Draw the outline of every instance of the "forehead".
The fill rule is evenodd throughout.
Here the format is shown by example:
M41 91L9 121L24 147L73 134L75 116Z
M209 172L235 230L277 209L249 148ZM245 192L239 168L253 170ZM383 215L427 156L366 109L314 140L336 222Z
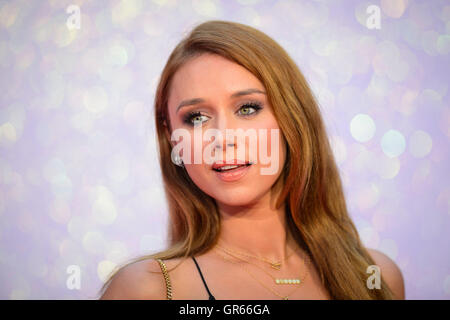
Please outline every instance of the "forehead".
M175 74L173 78L169 94L169 108L175 108L178 103L186 99L198 98L213 99L222 97L227 99L234 92L250 88L256 88L264 91L264 85L249 71L240 65L218 55L212 54L202 54L201 56L194 58L183 65Z

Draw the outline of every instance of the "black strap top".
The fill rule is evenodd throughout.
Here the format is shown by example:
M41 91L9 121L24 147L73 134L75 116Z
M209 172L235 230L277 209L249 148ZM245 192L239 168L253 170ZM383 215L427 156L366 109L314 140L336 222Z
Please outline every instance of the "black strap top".
M203 276L199 266L195 258L193 257L192 256L193 261L194 261L199 272L202 280L209 296L209 300L215 300L215 297L211 294Z

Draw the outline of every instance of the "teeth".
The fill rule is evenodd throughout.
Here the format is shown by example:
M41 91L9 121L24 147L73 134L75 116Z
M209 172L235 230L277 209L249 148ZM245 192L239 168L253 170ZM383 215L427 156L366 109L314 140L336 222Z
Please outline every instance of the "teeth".
M228 165L221 167L213 169L216 171L225 171L234 169L240 167L244 166L248 166L252 164L253 163L246 163L244 164L232 165Z
M226 170L233 169L239 167L239 165L230 165L228 166L224 166L217 169L221 171Z

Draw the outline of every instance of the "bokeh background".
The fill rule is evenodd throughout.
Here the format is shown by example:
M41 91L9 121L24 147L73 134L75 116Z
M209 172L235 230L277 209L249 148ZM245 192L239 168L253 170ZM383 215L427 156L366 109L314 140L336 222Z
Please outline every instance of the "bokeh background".
M449 102L450 1L387 0L383 1L294 1L232 0L228 1L134 0L119 1L65 0L35 1L0 1L0 299L96 299L98 290L112 268L130 258L160 250L166 245L167 209L160 176L153 118L153 99L159 75L172 49L194 25L210 19L230 20L254 26L278 41L298 64L311 86L320 104L343 180L350 212L366 246L380 250L391 257L403 271L407 299L450 299L450 203L449 162L450 114ZM81 271L80 289L67 286L71 265ZM380 12L379 28L370 28L377 17L366 9L372 5ZM73 22L73 5L80 10L79 30Z

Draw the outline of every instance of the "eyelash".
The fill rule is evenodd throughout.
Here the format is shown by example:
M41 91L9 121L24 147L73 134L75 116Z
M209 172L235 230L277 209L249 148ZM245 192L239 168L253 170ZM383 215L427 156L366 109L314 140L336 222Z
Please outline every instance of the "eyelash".
M244 104L240 107L238 111L245 107L250 107L254 109L255 111L249 114L245 114L241 116L247 117L254 115L259 112L262 108L262 107L261 103L257 102L249 102ZM191 119L198 116L202 116L201 112L197 111L192 111L188 113L183 117L183 122L189 125L193 126L194 124Z

